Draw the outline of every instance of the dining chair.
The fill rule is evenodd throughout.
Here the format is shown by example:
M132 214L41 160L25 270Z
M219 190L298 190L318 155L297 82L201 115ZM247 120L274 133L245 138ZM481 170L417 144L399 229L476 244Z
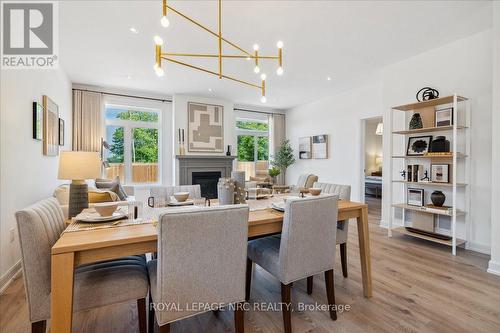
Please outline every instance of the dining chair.
M348 277L347 264L347 244L349 220L337 221L337 229L336 244L339 245L340 250L341 264L343 276L346 278ZM351 185L344 185L328 183L319 182L315 182L313 185L314 188L321 188L323 194L329 194L338 195L339 199L344 200L350 200L351 189ZM307 280L307 293L310 295L313 291L313 276L309 276Z
M50 309L51 287L51 249L64 230L65 226L63 212L55 198L48 198L15 213L16 217L21 249L23 274L32 332L37 333L46 331L46 320L51 317ZM145 299L148 293L148 279L144 256L131 256L115 260L80 266L75 269L73 310L79 311L132 300L136 300L137 304L140 332L145 333L147 328L146 321L146 303Z
M153 332L155 319L161 333L170 332L171 323L215 309L202 307L197 308L185 307L194 304L216 304L227 305L234 309L235 331L239 333L244 332L244 316L242 303L245 298L245 276L247 248L249 209L247 205L227 205L229 206L207 207L167 212L159 217L158 234L158 259L149 261L147 265L149 274L152 303L150 307L150 332ZM164 304L175 304L180 306L175 308L159 307Z
M201 188L199 184L195 185L191 185L169 186L155 186L150 188L150 197L160 197L164 198L168 200L174 193L179 192L189 192L189 198L201 198Z
M313 174L301 174L298 179L296 185L292 185L291 190L293 191L291 192L296 192L301 188L309 188L313 187L313 184L318 181L318 176Z
M291 286L293 282L319 273L324 272L330 315L331 319L336 320L337 316L335 306L333 271L335 263L336 221L338 209L338 197L330 194L325 196L287 199L286 203L281 237L271 236L253 240L248 243L247 275L246 286L246 301L250 298L252 263L256 263L278 279L281 283L281 299L285 306L282 308L285 333L291 333Z

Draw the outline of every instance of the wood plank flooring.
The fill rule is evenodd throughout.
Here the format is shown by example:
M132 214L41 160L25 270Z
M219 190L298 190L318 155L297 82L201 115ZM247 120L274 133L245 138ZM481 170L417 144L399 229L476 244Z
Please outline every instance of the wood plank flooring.
M371 299L363 299L359 262L356 224L351 222L349 230L348 259L349 278L343 279L338 259L335 274L335 291L337 304L351 305L350 311L339 313L337 322L330 320L328 312L316 311L297 311L297 302L308 304L327 304L323 275L315 276L313 295L307 296L305 280L295 283L292 290L292 297L295 307L292 317L293 333L355 332L500 332L500 277L485 273L489 257L460 249L457 257L452 257L448 247L401 235L396 235L390 239L386 237L386 231L377 225L380 213L370 205L370 229L374 293ZM74 318L74 332L138 332L136 307L134 302L77 313ZM22 278L17 278L0 297L0 332L29 332L28 312ZM233 314L229 311L222 311L216 316L211 312L172 324L172 333L213 332L233 332ZM256 303L280 302L280 283L258 266L253 272L251 302ZM282 332L282 317L279 311L252 311L245 313L245 332Z

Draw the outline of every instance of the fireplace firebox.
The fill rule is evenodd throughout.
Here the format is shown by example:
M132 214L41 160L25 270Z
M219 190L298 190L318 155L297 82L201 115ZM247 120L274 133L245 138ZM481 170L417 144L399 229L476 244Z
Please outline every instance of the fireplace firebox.
M206 198L213 199L217 198L218 196L217 186L219 178L221 178L221 172L192 172L192 184L194 185L199 184L201 189L201 196Z

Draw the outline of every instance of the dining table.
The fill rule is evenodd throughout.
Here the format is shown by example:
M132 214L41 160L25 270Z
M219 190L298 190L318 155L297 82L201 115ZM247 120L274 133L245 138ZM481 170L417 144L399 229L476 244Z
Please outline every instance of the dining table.
M51 331L57 333L71 332L72 328L74 275L75 267L100 261L109 260L131 255L137 255L157 252L158 231L155 223L148 223L133 224L106 228L85 229L73 232L63 232L61 236L51 249ZM372 285L368 217L368 206L363 203L343 200L339 200L337 221L356 219L357 225L362 283L364 297L368 298L372 297ZM248 239L281 233L284 213L270 207L272 200L264 199L262 200L250 200L246 201L250 208L248 226ZM150 214L142 218L151 218L151 213L158 215L163 209L143 209ZM273 200L282 200L278 194ZM263 200L268 200L266 204Z

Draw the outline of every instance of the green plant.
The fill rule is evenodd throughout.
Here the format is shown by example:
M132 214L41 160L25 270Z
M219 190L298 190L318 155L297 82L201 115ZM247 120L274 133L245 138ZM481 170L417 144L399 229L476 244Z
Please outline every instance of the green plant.
M274 167L270 168L268 172L270 176L274 178L274 177L278 176L281 172L281 170L277 167L272 166Z
M287 168L292 165L295 161L293 150L290 144L289 140L284 140L273 156L272 155L271 165L278 168L285 174Z

